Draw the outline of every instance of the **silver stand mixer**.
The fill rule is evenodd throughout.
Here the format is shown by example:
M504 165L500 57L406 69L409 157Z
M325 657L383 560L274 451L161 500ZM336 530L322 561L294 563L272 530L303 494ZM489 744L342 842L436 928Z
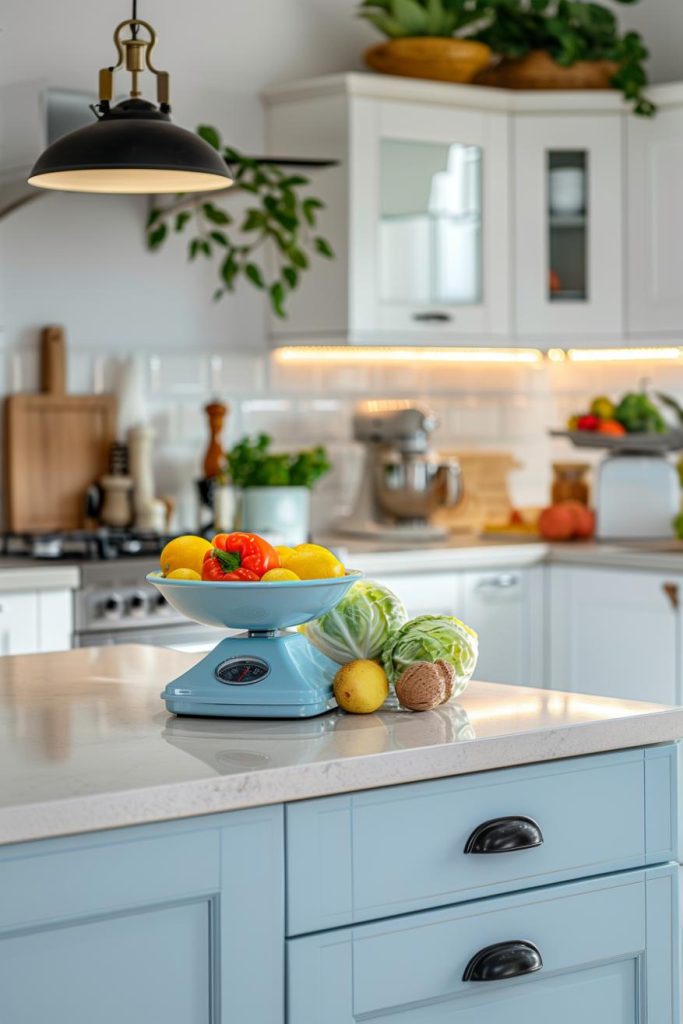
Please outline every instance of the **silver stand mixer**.
M400 402L367 402L356 411L353 421L354 439L366 445L363 473L354 509L350 516L336 524L339 530L348 535L370 537L380 540L410 542L427 542L445 539L447 531L430 523L430 517L440 508L453 508L461 501L463 491L460 465L455 457L441 458L429 448L429 437L439 423L436 415L426 407Z

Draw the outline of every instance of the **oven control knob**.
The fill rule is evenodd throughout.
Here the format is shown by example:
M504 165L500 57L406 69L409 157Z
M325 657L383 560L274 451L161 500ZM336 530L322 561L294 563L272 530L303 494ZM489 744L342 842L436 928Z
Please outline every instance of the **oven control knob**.
M170 608L166 599L162 594L158 593L155 599L154 606L154 610L159 613L169 612Z
M129 598L128 605L128 610L130 615L139 617L144 615L146 611L146 596L141 593L135 593Z
M123 602L120 596L115 594L112 594L103 601L101 608L103 617L111 620L120 618L123 612Z

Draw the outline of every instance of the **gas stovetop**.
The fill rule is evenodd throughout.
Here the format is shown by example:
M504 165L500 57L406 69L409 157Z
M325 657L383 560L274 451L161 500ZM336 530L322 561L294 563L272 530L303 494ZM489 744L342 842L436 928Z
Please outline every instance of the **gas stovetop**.
M158 555L171 537L167 535L130 530L120 530L103 528L91 531L78 531L44 534L4 533L0 542L0 555L57 561L62 560L92 562L110 561L126 558L153 558Z

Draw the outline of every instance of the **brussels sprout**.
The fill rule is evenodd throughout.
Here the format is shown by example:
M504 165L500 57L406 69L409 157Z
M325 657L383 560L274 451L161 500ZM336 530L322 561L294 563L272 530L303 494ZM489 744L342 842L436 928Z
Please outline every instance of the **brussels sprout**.
M353 585L342 599L332 610L321 617L299 627L301 632L321 651L340 665L355 659L372 659L379 658L391 632L399 628L407 619L407 613L400 599L387 587L371 580L360 580Z
M473 673L478 659L478 637L476 633L455 617L436 615L422 615L407 622L390 637L384 649L382 658L390 683L394 684L406 668L414 662L443 660L453 665L456 673L455 694L463 692Z

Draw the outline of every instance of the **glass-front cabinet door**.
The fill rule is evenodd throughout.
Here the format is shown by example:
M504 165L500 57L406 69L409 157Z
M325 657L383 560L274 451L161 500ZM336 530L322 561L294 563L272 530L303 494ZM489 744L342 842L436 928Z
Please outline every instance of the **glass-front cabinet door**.
M508 279L503 269L508 247L507 121L495 112L459 111L443 106L361 100L355 102L352 124L351 224L353 261L351 286L353 330L358 335L384 335L391 344L425 339L443 343L470 337L477 343L509 333Z
M515 233L516 332L519 337L540 336L613 340L621 335L623 328L622 301L622 118L618 116L581 116L564 114L553 117L532 114L516 116L514 129L515 175Z

